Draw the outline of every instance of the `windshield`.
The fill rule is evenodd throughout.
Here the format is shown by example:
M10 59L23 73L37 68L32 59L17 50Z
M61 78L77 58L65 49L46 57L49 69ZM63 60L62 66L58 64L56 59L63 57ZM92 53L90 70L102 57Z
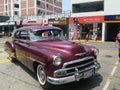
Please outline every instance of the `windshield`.
M49 30L43 30L31 31L30 33L30 37L32 41L41 40L55 39L65 39L63 35L63 31L62 30L58 30L57 28L57 30L53 29Z

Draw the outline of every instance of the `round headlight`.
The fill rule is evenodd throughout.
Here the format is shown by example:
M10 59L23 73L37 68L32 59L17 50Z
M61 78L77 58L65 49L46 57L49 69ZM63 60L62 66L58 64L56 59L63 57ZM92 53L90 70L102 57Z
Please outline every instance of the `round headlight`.
M53 59L53 63L55 66L59 66L62 62L62 58L59 56L55 56Z
M94 54L97 56L99 54L99 50L98 49L94 49Z

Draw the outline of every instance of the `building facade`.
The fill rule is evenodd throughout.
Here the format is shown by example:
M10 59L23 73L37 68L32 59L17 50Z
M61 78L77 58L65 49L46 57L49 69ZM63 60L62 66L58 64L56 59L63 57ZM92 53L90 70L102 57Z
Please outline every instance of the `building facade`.
M0 0L0 15L11 16L9 17L22 16L28 16L35 15L33 16L46 15L51 14L62 13L62 0Z
M82 39L85 39L87 34L89 34L89 39L96 40L96 36L99 36L98 40L105 41L115 41L115 37L118 32L118 28L120 27L120 13L119 6L120 0L113 1L111 0L71 0L71 5L70 7L72 12L71 14L71 18L69 20L70 25L69 28L71 29L74 24L75 24L74 22L74 18L77 18L77 24L80 24L80 31L81 31L80 35ZM71 34L70 35L71 37Z

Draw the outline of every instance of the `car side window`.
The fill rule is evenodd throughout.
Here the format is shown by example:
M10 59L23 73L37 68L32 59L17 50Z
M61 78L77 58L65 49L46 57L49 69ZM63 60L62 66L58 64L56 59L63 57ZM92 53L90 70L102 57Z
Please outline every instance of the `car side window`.
M22 30L20 33L20 39L23 40L30 40L28 31Z
M19 39L20 39L19 34L21 32L17 31L14 33L14 38Z

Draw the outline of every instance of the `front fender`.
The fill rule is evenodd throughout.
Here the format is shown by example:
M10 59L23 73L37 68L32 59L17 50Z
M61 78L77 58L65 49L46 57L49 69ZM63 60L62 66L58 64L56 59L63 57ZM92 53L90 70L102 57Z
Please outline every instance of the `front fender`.
M53 57L56 56L60 55L62 58L62 54L56 51L47 49L41 49L39 48L36 53L35 56L36 54L38 58L35 60L40 60L37 62L43 63L45 70L48 76L53 76L53 72L57 69L61 68L62 66L62 64L58 66L53 65ZM38 56L37 54L38 52Z

